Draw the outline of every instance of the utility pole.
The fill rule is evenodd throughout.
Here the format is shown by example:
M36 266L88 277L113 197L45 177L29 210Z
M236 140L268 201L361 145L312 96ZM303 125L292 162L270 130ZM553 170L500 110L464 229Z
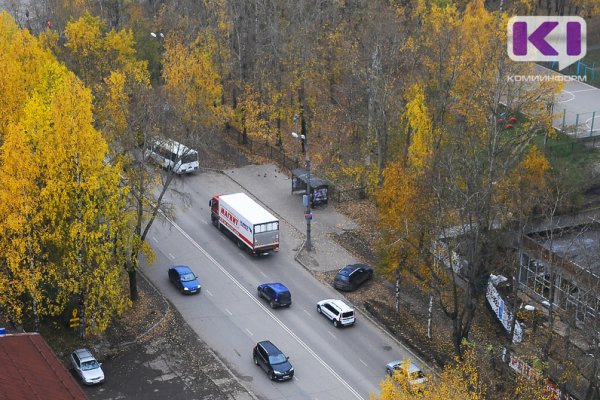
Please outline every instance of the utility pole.
M305 154L306 168L308 173L307 176L306 195L306 199L305 206L306 204L305 218L307 223L306 244L306 251L312 251L311 234L311 222L312 218L311 205L311 188L310 183L311 179L310 164L310 158L308 146L307 139L305 135L301 135L303 142L305 150Z
M297 169L298 165L298 135L297 124L299 117L297 113L295 113L293 117L294 127L294 132L292 132L292 135L295 139L295 156L294 161Z

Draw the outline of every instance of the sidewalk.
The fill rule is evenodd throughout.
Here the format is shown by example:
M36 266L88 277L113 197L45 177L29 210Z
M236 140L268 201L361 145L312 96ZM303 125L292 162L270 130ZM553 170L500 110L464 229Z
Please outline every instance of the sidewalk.
M224 170L224 173L241 186L249 194L263 204L282 220L286 222L301 235L306 236L306 224L301 194L291 194L291 179L275 165L267 164L265 165L251 165L237 169ZM311 241L314 251L308 252L303 246L295 258L309 270L323 272L336 270L347 264L357 263L358 261L355 257L331 238L329 234L339 234L347 230L357 229L358 225L337 211L331 203L326 208L313 209L313 218L311 224Z

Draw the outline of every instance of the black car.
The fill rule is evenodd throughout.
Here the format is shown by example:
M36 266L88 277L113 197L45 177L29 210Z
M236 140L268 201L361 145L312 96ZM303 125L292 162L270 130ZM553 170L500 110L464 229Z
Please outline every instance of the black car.
M285 380L292 379L294 375L294 369L286 356L270 341L262 341L257 343L253 350L253 357L254 363L262 368L272 380Z
M355 290L364 282L372 278L373 274L373 269L365 264L351 264L353 265L348 265L339 270L334 279L333 286L337 289L350 291Z
M292 302L290 290L286 286L280 283L266 283L258 286L257 289L259 297L263 297L268 301L271 308L279 307L290 306Z

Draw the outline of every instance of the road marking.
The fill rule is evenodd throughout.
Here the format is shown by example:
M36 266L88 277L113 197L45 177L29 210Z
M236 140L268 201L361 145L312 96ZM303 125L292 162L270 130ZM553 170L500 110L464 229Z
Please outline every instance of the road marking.
M597 88L593 88L591 89L585 89L572 91L569 93L577 93L589 91L593 91L598 90Z
M249 329L245 328L245 329L251 337L252 335L253 337L253 334Z
M301 381L295 376L294 375L294 380L299 381Z
M157 237L152 236L152 240L156 243L160 243L159 242L156 238Z
M212 297L214 295L207 289L205 289L205 292L209 294L208 295Z
M305 313L310 317L312 317L312 315L305 309L303 309L304 313Z
M263 272L259 270L260 274L261 274L265 277L267 277L267 275Z
M175 259L175 256L173 254L169 253L168 252L168 256L173 260Z
M335 340L336 338L336 337L332 332L328 331L327 331Z
M229 311L226 307L225 310L231 317L233 315L231 311Z
M361 359L359 359L360 362L367 367L369 366Z
M187 234L180 226L170 219L166 219L193 245L202 253L227 277L259 307L268 315L284 330L294 339L316 360L350 392L358 399L365 400L361 395L318 355L299 337L279 319L268 309L233 276L216 260L202 247Z

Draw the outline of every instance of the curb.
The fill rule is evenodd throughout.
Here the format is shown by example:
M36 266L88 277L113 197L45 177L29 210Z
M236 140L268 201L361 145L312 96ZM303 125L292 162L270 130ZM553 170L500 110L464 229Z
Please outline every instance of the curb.
M149 285L154 292L160 296L166 306L162 316L159 321L156 322L144 332L136 336L134 340L120 344L117 349L122 350L139 341L156 329L157 326L164 321L171 307L170 303L158 288L138 269L137 272ZM209 353L240 386L240 387L245 389L246 392L252 400L259 400L250 389L246 387L238 377L224 362L207 344L203 342ZM228 397L234 400L238 398L234 395L228 393ZM208 378L218 387L221 387L212 378ZM170 366L169 369L174 373L179 376ZM189 326L186 320L185 324ZM165 361L168 366L169 362Z
M413 360L418 360L421 364L426 366L433 371L429 364L425 362L410 349L397 339L386 327L379 323L375 318L371 316L369 312L361 306L358 306L350 301L340 292L336 291L340 297L342 297L347 303L353 304L354 308L358 310L362 316L363 316L368 320L387 336L390 339L396 343L400 347L404 348L413 358ZM304 246L307 241L304 241L295 255L294 260L297 262L308 271L311 272L313 271L303 263L299 258L299 254L304 250ZM330 288L335 289L330 285L326 285Z
M361 306L354 306L366 319L372 323L390 339L396 343L400 347L406 350L411 355L413 360L418 360L422 365L427 366L429 370L437 374L436 370L433 368L420 357L414 353L411 349L400 341L384 326L373 317ZM303 232L298 229L279 214L261 201L254 194L238 181L222 170L217 171L226 176L257 200L281 220L285 221L292 229L301 235L306 236ZM304 249L306 242L306 237L294 255L294 260L306 270L312 274L314 271L301 261L299 256ZM339 296L343 297L345 301L352 304L344 295L338 292ZM331 284L326 286L332 288Z
M148 278L138 268L137 274L142 277L155 293L159 294L161 298L166 306L165 310L163 313L162 317L149 328L144 332L136 336L132 341L121 343L118 347L119 349L123 349L131 345L136 343L152 332L158 325L164 321L166 317L168 312L171 308L170 304L164 296Z

